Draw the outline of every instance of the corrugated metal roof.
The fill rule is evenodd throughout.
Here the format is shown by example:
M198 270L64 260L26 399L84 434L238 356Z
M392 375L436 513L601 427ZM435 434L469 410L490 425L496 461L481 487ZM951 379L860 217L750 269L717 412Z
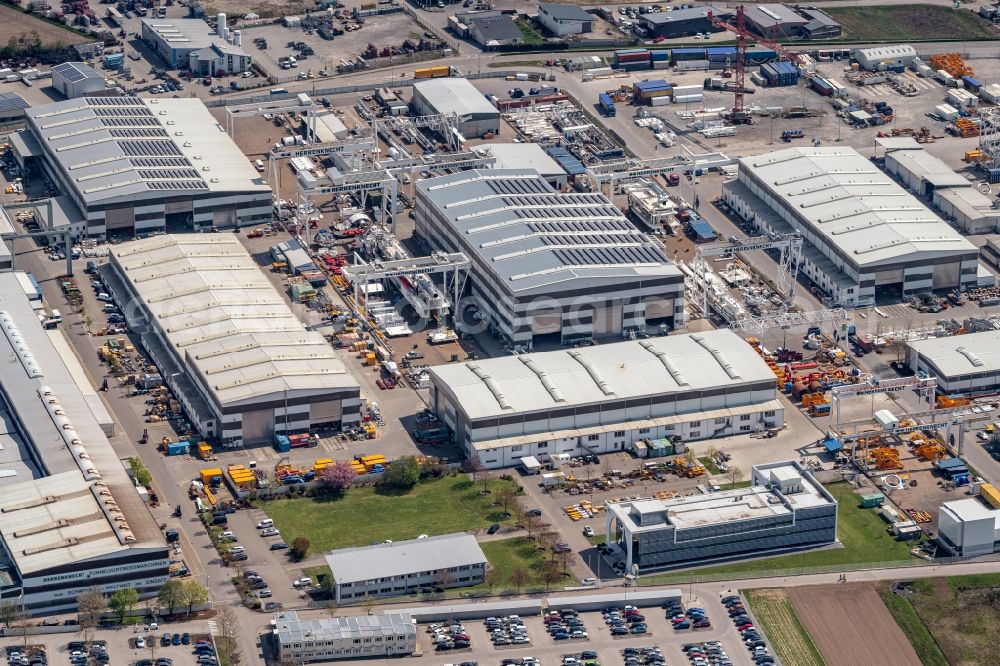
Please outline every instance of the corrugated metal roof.
M267 279L237 237L230 234L160 235L112 247L112 256L172 346L179 355L186 356L222 406L291 391L304 395L339 389L358 389L358 384L320 332L307 331L280 294Z
M377 615L313 618L299 618L295 611L284 611L273 616L275 627L273 632L281 646L287 649L294 643L332 641L348 639L370 639L374 637L401 636L415 641L416 630L411 616L407 613L394 612Z
M426 80L416 81L413 86L415 94L419 93L436 112L443 114L456 113L460 119L464 116L470 116L474 118L499 118L499 112L472 83L463 78L438 78Z
M914 350L938 371L930 373L946 380L972 374L987 374L1000 371L1000 331L995 330L983 332L914 341L909 343L910 348Z
M527 413L650 396L681 394L722 386L737 387L749 383L773 379L774 375L756 352L738 335L726 329L608 344L593 347L509 356L430 368L432 382L443 387L458 400L458 407L471 419Z
M975 247L917 199L905 191L885 173L853 149L844 147L803 147L782 150L762 155L740 158L740 172L751 174L788 208L795 211L829 244L838 247L860 267L873 266L905 260L977 253Z

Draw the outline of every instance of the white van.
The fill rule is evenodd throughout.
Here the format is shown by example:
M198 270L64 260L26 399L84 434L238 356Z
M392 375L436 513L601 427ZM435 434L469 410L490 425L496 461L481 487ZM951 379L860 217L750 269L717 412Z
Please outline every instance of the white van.
M265 165L263 161L259 159L255 161L254 165L258 173L263 173L265 169Z
M268 518L257 523L257 529L265 529L270 528L274 526L273 520Z

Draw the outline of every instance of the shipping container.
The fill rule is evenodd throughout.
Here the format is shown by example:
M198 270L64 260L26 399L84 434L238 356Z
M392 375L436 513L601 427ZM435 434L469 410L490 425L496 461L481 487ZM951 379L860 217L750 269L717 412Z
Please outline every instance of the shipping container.
M755 48L757 49L747 49L745 53L745 60L747 64L761 64L777 59L777 53L771 49Z
M709 47L707 50L707 59L712 62L724 62L728 61L735 64L737 56L737 51L735 47L730 47Z
M615 104L608 93L604 92L599 94L598 101L601 110L603 114L609 117L614 117L616 114Z
M650 99L650 105L654 107L665 106L671 103L672 99L669 95L665 95L660 97L657 97Z
M707 60L706 48L690 47L671 49L671 60L675 62L697 60Z
M961 79L965 88L970 91L974 92L978 92L980 90L981 86L980 82L972 76L962 76Z
M651 69L651 61L646 61L632 62L620 63L620 69L627 71L645 71Z
M670 61L670 51L666 50L660 50L658 51L651 51L651 60L655 62L662 61Z
M446 77L450 76L452 71L452 67L443 65L433 67L419 68L414 71L414 79L420 79Z
M686 61L674 61L674 67L679 71L690 71L707 70L711 68L712 63L707 60L688 60Z
M811 88L819 94L825 96L832 96L833 92L833 89L827 81L818 76L811 79Z

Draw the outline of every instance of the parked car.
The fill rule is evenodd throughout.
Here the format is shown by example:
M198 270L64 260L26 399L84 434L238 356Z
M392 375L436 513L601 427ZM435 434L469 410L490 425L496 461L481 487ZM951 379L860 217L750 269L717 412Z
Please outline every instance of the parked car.
M288 544L282 541L280 542L275 542L270 545L270 550L274 551L288 549Z

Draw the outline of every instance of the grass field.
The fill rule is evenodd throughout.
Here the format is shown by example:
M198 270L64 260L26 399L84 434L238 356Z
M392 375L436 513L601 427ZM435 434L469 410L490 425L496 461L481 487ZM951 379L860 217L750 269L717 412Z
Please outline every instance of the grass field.
M912 558L908 550L915 544L898 542L886 533L886 525L877 512L870 509L860 509L859 498L848 483L836 483L825 486L838 502L838 535L843 547L771 557L697 569L697 574L742 574L747 573L765 575L778 570L808 567L900 561ZM689 577L691 571L640 578L640 584L649 585L666 583L677 577Z
M492 568L497 569L501 582L495 587L500 588L512 588L510 581L512 572L521 568L529 574L529 578L524 587L529 588L537 587L542 585L539 575L544 557L544 552L539 550L536 542L523 537L512 538L485 542L480 545ZM478 586L476 589L488 586Z
M798 666L824 666L824 662L815 645L803 627L795 613L786 591L782 589L764 589L741 591L764 632L765 636L783 663Z
M482 483L474 484L464 475L446 477L421 483L405 494L386 492L377 487L352 488L341 498L310 497L274 500L263 504L264 509L288 542L299 536L306 536L310 541L310 551L315 552L353 546L366 545L387 539L395 541L415 538L422 534L435 535L481 529L493 523L510 523L502 517L502 507L493 507L497 491L505 486L517 489L515 482L492 478L489 483L490 495L481 495Z
M52 49L74 45L88 41L86 37L76 32L34 16L27 14L7 5L0 5L0 47L8 45L12 39L16 41L20 38L30 38L33 32L37 32L42 48Z
M699 457L698 460L706 469L710 474L717 475L721 473L719 469L713 460L707 456Z
M916 580L910 587L913 592L906 598L887 599L893 596L887 584L880 592L887 605L925 665L960 664L964 666L985 666L997 663L996 648L996 628L1000 623L1000 574L976 575Z
M885 6L823 7L825 11L842 24L844 38L849 39L889 42L923 39L973 39L995 38L1000 32L989 22L968 9L958 10L943 6L914 4L900 4Z
M893 593L891 589L892 585L887 583L881 583L877 588L880 596L888 609L916 652L924 666L949 666L949 662L922 621L909 600Z
M542 36L529 20L521 18L519 19L515 19L515 23L520 30L525 44L532 45L542 44L544 40Z

